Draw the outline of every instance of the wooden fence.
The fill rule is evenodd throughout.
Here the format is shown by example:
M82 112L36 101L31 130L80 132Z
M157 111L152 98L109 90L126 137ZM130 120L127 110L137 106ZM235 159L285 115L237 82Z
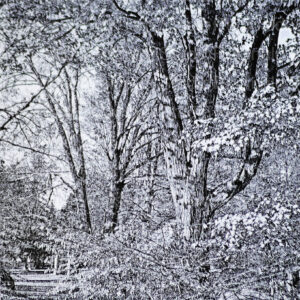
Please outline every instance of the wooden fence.
M69 279L68 275L55 274L56 272L49 273L49 270L21 270L18 269L14 270L10 270L11 277L15 280L15 291L12 292L7 289L3 288L0 291L0 300L12 300L16 299L37 300L46 300L63 299L64 297L61 295L55 294L56 289L59 287L66 287ZM67 297L64 299L69 299Z

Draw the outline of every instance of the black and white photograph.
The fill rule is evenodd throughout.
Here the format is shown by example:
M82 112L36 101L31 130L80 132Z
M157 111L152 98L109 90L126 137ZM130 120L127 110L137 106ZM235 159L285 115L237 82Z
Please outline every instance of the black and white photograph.
M0 0L0 300L300 300L300 0Z

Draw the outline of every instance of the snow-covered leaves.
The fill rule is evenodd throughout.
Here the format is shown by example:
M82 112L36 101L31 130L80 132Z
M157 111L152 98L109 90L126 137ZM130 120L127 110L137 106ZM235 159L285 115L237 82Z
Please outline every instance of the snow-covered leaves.
M220 243L222 240L222 246L232 251L239 249L242 247L247 247L248 243L252 244L251 238L257 239L260 235L260 241L257 245L262 249L271 242L272 239L277 240L282 247L284 246L278 235L277 237L275 232L285 231L288 236L293 230L290 223L292 219L300 215L300 207L295 203L292 205L288 205L280 202L280 194L278 198L274 197L273 199L264 199L259 201L259 206L254 211L238 214L225 215L216 219L214 222L212 233L212 237L216 238L216 242Z
M198 150L207 151L215 155L221 154L225 147L228 151L229 147L234 155L239 155L248 139L253 139L258 132L262 133L264 141L262 149L270 149L270 146L276 144L282 144L298 138L299 132L294 129L299 128L299 109L300 105L299 100L296 96L281 95L281 93L276 93L273 87L268 86L260 91L256 91L250 99L246 108L224 120L222 116L209 120L203 120L199 119L195 121L196 125L192 128L195 133L196 138L193 144L193 149ZM215 130L211 133L212 124Z

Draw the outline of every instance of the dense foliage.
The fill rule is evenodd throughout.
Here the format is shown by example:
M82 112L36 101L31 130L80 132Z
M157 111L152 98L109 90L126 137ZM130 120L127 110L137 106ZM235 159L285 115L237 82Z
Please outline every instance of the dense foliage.
M70 272L74 280L67 291L62 291L62 298L81 299L298 299L300 292L300 240L299 173L300 135L299 110L300 53L299 0L233 0L182 1L176 0L119 0L107 1L43 0L39 1L10 1L0 4L0 70L0 149L2 157L0 172L1 235L0 252L8 267L22 263L28 255L35 260L35 267L51 267L55 253L70 262L63 261L59 272Z

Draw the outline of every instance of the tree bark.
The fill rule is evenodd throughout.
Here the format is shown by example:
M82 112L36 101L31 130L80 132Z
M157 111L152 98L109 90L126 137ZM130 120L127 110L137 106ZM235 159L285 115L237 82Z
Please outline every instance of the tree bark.
M197 110L196 87L196 75L197 71L196 52L196 40L193 25L191 12L190 1L186 0L185 9L185 16L187 28L185 36L186 44L186 60L187 58L186 66L186 70L187 74L186 79L186 84L188 96L188 103L190 120L193 122L197 116Z
M163 106L161 125L165 136L164 142L164 154L169 182L177 220L186 239L199 239L203 231L207 224L210 213L210 207L207 195L207 181L208 167L210 159L210 155L207 151L200 155L192 152L191 146L194 138L192 135L188 138L182 135L184 127L169 73L166 54L163 37L151 32L153 46L154 48L155 69L162 75L155 78L157 84L162 91L162 97L167 100L167 104ZM203 55L203 64L207 67L203 70L204 74L204 84L205 88L203 92L205 100L205 106L204 117L207 119L215 117L215 105L218 92L219 62L219 53L217 40L218 30L216 26L216 15L214 1L210 1L204 7L203 11L204 29L204 42L207 46L207 50ZM196 69L197 71L196 58L195 37L192 25L192 20L189 0L186 4L185 16L187 24L186 41L187 72L186 81L188 95L189 113L191 121L195 120L197 107L195 87ZM168 111L169 106L172 112Z
M269 84L273 84L276 90L277 69L277 54L278 42L279 32L281 28L283 23L287 16L287 14L282 12L277 12L279 13L276 13L273 19L273 26L272 31L269 38L268 51L268 74L267 81Z

